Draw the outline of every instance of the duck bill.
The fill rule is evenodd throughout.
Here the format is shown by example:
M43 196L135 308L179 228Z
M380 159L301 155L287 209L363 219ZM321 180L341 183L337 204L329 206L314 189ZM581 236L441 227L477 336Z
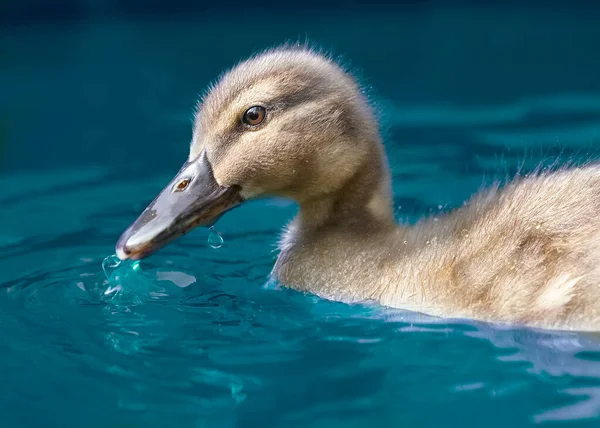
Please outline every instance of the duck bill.
M122 260L128 259L137 260L145 258L177 238L187 233L197 226L211 227L219 218L224 213L242 202L240 190L237 186L225 187L221 186L216 182L212 169L204 151L195 161L185 163L175 177L122 235L116 244L116 254Z

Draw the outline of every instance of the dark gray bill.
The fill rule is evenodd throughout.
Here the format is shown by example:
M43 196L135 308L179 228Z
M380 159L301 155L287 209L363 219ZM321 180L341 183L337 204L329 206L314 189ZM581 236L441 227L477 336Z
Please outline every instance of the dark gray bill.
M132 225L122 234L117 243L116 248L117 256L122 260L129 259L138 260L145 257L198 226L212 226L222 214L243 201L238 186L226 187L219 186L214 177L212 169L204 150L196 160L185 163L176 176L144 211Z

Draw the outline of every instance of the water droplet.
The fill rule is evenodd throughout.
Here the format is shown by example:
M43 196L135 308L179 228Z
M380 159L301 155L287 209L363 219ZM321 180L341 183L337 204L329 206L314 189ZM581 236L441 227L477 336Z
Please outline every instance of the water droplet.
M464 237L468 237L469 235L468 230L466 229L462 229L461 234Z
M406 240L402 242L404 243L402 244L407 245L407 241Z
M107 279L109 279L114 271L120 266L121 262L121 261L115 254L108 256L103 260L102 265L103 270L105 275Z
M541 224L537 224L535 227L536 230L539 230L541 228Z
M215 230L214 226L210 226L209 231L210 231L208 239L208 243L212 248L216 249L220 248L223 244L224 241L222 236Z
M426 245L430 245L430 241L428 239L426 242Z

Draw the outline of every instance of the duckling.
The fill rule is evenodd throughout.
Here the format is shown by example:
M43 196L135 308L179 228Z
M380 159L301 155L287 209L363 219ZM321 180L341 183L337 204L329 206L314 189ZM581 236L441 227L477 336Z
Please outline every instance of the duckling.
M115 249L121 259L142 259L197 226L211 226L227 211L245 201L265 197L286 197L298 203L299 213L284 230L279 241L279 255L271 273L279 284L328 299L349 303L370 302L447 318L463 318L551 329L589 331L600 331L600 166L591 164L522 176L502 187L496 186L479 193L465 205L437 219L426 218L413 226L398 225L394 219L390 175L379 127L372 107L354 77L331 58L308 48L287 46L268 50L236 65L215 83L198 104L189 157L175 177L120 238Z

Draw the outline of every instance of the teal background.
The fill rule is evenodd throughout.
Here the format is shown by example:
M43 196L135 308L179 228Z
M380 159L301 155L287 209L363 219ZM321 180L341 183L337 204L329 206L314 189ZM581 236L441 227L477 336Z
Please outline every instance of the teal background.
M193 5L189 2L62 2L3 2L0 17L0 363L0 426L5 427L222 427L365 427L373 425L408 426L598 426L600 422L600 351L597 337L496 326L464 320L434 320L406 312L338 304L265 284L275 256L278 229L295 214L294 204L279 200L255 201L228 214L216 226L226 242L219 250L207 245L208 231L199 229L142 263L138 271L128 263L105 275L101 261L112 253L118 236L172 176L187 156L192 116L199 94L224 70L251 53L290 40L308 40L332 52L355 71L380 112L392 172L397 219L412 221L424 215L438 215L460 204L486 182L558 160L586 160L598 158L600 121L600 9L591 2L534 3L414 2L394 5L362 2L278 4L272 2Z

